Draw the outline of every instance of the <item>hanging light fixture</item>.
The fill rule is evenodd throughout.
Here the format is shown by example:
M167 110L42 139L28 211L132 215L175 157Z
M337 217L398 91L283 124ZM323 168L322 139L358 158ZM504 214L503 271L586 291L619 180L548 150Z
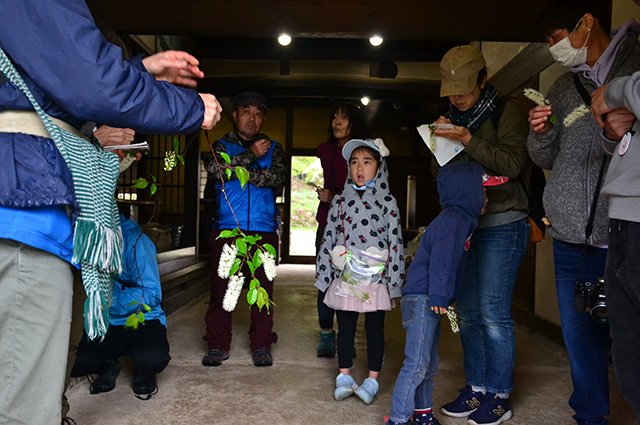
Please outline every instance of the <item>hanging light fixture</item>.
M282 33L278 38L278 42L283 46L287 46L291 43L292 39L291 36L285 33Z

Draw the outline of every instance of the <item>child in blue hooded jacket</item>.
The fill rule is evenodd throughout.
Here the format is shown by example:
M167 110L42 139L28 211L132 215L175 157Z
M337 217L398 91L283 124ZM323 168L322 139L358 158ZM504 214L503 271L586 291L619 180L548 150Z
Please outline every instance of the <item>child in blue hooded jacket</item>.
M437 185L443 210L427 228L422 237L419 247L407 273L406 282L402 289L403 297L401 309L403 323L406 333L405 360L394 387L390 417L386 419L388 425L407 424L412 416L414 425L436 425L440 423L432 415L432 393L434 386L433 378L439 361L438 350L441 316L454 301L464 277L464 267L471 236L486 205L486 198L482 187L493 183L483 183L483 169L480 164L468 162L454 162L441 168Z

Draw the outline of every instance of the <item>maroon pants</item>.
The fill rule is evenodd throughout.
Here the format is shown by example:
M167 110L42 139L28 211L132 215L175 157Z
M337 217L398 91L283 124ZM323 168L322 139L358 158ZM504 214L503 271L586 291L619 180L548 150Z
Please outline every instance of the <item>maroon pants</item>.
M221 305L226 291L228 280L220 278L217 273L218 263L224 244L230 244L232 239L226 238L216 239L222 230L213 229L209 238L210 254L210 289L211 293L208 311L205 316L205 322L207 326L205 338L208 342L209 349L219 349L230 350L232 335L232 313L225 311ZM270 307L269 314L264 306L260 312L255 303L251 308L251 322L249 330L250 346L252 351L261 348L270 348L272 343L277 342L277 334L272 332L274 309ZM273 282L266 278L263 267L259 267L255 274L261 285L267 291L269 298L273 300ZM275 249L278 243L276 232L259 232L243 231L247 236L259 234L263 237L258 244L270 243ZM247 287L251 279L251 273L246 263L241 270L245 279L245 287ZM243 308L246 302L246 297L241 294L236 308Z

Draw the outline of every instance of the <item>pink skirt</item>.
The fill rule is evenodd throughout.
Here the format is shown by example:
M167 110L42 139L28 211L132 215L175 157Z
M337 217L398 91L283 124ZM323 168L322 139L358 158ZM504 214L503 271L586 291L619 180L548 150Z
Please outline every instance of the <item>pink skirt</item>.
M381 310L390 311L392 308L392 304L387 286L383 284L370 283L364 281L357 285L352 285L342 281L340 278L336 278L327 289L324 299L324 303L328 306L336 310L351 311L363 313Z

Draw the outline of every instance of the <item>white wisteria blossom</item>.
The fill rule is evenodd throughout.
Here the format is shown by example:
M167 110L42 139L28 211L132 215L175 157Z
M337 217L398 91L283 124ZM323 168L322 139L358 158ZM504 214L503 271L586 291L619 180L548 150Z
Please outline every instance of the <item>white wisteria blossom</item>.
M176 152L174 151L166 151L165 153L164 166L164 170L166 171L170 171L177 165L177 161Z
M531 88L525 88L524 91L524 96L535 103L539 106L551 106L550 101L546 99L543 94L536 90ZM548 122L552 125L556 125L556 119L555 115L551 114L548 118Z
M458 333L459 331L459 326L457 320L457 315L453 307L454 306L449 306L446 313L448 318L450 322L452 332L454 333Z
M524 89L524 96L535 103L539 106L549 106L550 102L546 99L545 98L543 94L536 90L531 88L528 88Z
M260 257L264 270L266 276L269 281L273 281L276 276L276 267L275 260L274 256L267 252L259 252L258 254Z
M584 104L577 107L569 114L565 118L563 122L566 128L570 126L577 120L581 117L590 114L590 107Z
M121 173L128 169L133 163L135 161L135 157L133 156L125 156L125 158L120 162L119 171Z
M235 308L237 304L244 282L244 277L242 273L238 273L230 277L228 282L227 289L224 296L222 305L225 311L232 312Z
M238 250L236 246L234 245L231 246L225 243L221 254L219 260L218 268L217 272L219 277L223 279L229 278L230 271L232 267L236 257Z

